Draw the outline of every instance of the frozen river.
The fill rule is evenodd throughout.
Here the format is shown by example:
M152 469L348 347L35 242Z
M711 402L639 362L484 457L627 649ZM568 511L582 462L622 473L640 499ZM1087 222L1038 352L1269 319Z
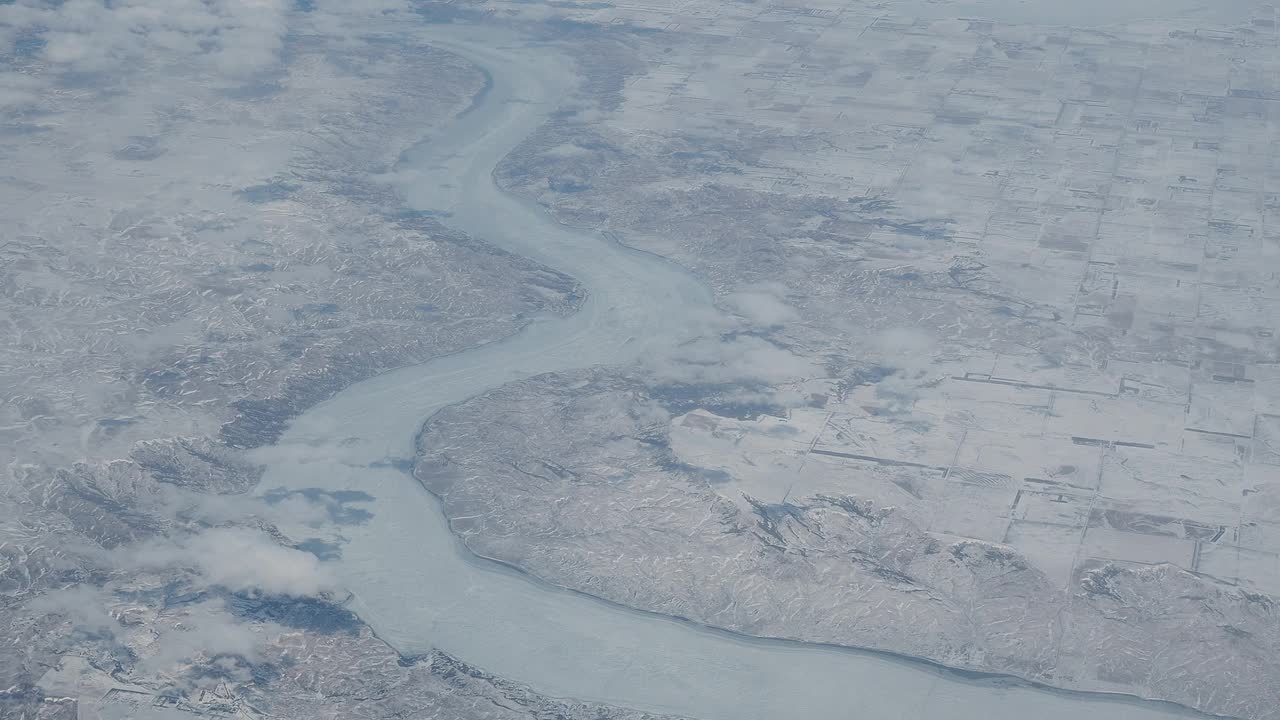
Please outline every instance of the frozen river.
M373 514L369 522L341 527L341 557L327 563L354 596L351 607L397 650L410 655L434 647L547 694L594 700L715 720L754 718L978 719L1011 718L1112 720L1185 717L1170 707L982 681L877 654L741 637L627 609L550 587L468 555L450 533L434 498L387 460L412 458L414 436L424 419L441 408L516 379L544 372L623 362L691 337L698 329L685 318L711 310L709 293L683 270L663 260L557 224L537 208L500 192L490 176L498 161L540 124L571 89L573 71L552 48L526 45L508 37L451 25L433 30L440 46L467 58L490 73L493 85L469 114L407 155L405 193L414 207L449 212L448 224L576 277L590 294L582 310L569 318L539 320L511 339L377 377L352 387L297 419L279 444L260 453L269 468L261 487L364 492L373 498L358 506ZM284 528L300 538L315 532L309 528Z

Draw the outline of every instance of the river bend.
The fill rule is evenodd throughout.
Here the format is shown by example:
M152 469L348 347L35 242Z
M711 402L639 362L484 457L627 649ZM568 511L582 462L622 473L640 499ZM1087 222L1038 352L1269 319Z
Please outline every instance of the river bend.
M489 73L493 84L468 114L406 155L404 193L412 207L449 213L445 223L575 277L589 292L582 309L568 318L540 319L509 339L388 373L355 385L296 419L278 444L257 453L268 468L260 488L355 490L370 494L368 523L341 527L341 557L326 563L353 595L351 608L400 653L413 654L436 648L549 695L599 701L710 720L754 718L978 719L1035 717L1039 720L1151 720L1188 715L1160 704L1036 689L1011 683L983 681L878 654L738 636L616 606L544 584L471 556L451 535L436 500L389 460L412 457L417 428L435 411L506 383L540 373L627 362L690 338L697 330L684 321L695 310L711 311L711 294L686 272L662 259L559 224L536 206L501 192L491 179L494 166L544 121L572 89L573 69L556 51L485 30L448 25L432 30L439 46L466 58ZM315 533L313 528L281 526L299 538Z

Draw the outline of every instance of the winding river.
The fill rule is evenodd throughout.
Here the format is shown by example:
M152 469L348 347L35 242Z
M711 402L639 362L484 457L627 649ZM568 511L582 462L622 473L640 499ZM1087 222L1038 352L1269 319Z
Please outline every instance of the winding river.
M558 224L538 208L497 190L490 175L496 163L539 126L572 88L574 72L552 48L528 45L508 36L451 25L432 30L439 45L483 67L493 79L490 89L463 118L407 155L405 195L414 207L449 212L448 224L576 277L590 293L581 311L567 318L540 319L512 338L361 382L296 419L281 442L258 453L269 469L260 487L364 492L373 498L359 505L373 515L367 522L341 526L341 556L327 563L353 595L352 608L395 648L409 655L436 647L502 676L528 684L540 692L714 720L757 718L975 719L1012 718L1113 720L1187 717L1181 710L1161 704L1038 689L1014 683L979 679L873 653L742 637L620 607L550 586L470 556L452 536L434 498L388 460L412 457L414 435L424 419L439 409L505 383L539 373L623 362L688 338L697 330L681 320L692 310L710 311L711 295L687 273L664 260ZM316 532L300 523L285 529L300 538Z

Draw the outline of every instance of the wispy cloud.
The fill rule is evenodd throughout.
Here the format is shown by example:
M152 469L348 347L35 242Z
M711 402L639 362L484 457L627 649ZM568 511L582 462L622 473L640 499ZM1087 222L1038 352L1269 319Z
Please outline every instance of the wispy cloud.
M147 647L147 654L140 658L138 669L144 673L170 671L176 664L208 660L224 656L232 656L252 661L260 657L268 631L279 629L274 626L256 626L239 621L227 611L222 601L209 601L185 606L175 616L156 624L157 639ZM235 665L223 668L230 672L243 671Z
M921 386L928 382L935 350L935 340L922 330L911 328L892 328L873 335L870 342L871 348L879 355L882 365L893 371L876 384L876 395L885 401L894 412L908 411L918 398Z
M127 0L109 3L98 0L70 0L61 3L36 0L18 0L12 4L0 6L0 30L11 45L20 38L39 46L38 57L49 63L83 71L106 71L128 62L201 61L211 69L231 76L259 72L276 63L288 28L289 4L286 0Z
M786 325L799 319L799 315L795 308L784 301L786 288L777 284L770 284L742 290L729 294L723 299L737 314L755 326L768 328Z
M811 361L758 337L744 336L725 338L712 336L703 338L680 347L667 356L650 358L645 364L659 379L676 382L721 384L750 383L774 384L814 377L820 373L818 367Z
M690 384L762 384L773 385L822 376L823 370L815 361L792 352L785 345L769 340L767 330L798 320L798 313L782 299L785 289L780 286L769 285L752 287L724 296L722 301L733 310L732 316L706 311L686 318L691 325L700 329L698 337L666 352L642 359L642 365L657 381Z
M74 633L98 639L109 646L118 643L129 647L136 660L128 670L134 674L185 677L193 684L202 684L200 676L182 672L182 664L211 663L220 667L216 676L243 675L242 679L249 680L242 661L253 662L259 658L266 641L283 628L271 622L247 623L234 616L221 598L164 607L150 607L116 594L111 588L79 585L46 593L30 602L27 608L38 614L61 617ZM134 626L120 619L126 616L137 618L141 614L148 616L148 633L141 635L134 633Z

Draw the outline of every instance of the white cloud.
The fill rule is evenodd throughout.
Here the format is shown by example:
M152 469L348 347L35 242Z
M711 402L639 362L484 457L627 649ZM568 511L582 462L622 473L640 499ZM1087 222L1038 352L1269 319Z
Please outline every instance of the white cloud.
M896 367L905 367L919 363L927 366L929 354L934 346L934 340L926 333L915 328L899 327L885 330L877 334L874 339L875 346L887 360L892 362Z
M313 554L280 545L270 536L261 531L244 528L214 528L175 542L156 542L126 551L126 561L148 569L162 569L174 566L195 568L205 584L239 592L252 591L274 595L313 596L336 589L336 584L330 574Z
M77 628L86 632L97 633L104 632L109 633L119 624L109 613L107 596L97 588L85 585L78 585L49 592L37 597L30 602L28 607L36 612L63 615Z
M0 73L0 111L33 104L39 100L42 83L29 75L15 72Z

